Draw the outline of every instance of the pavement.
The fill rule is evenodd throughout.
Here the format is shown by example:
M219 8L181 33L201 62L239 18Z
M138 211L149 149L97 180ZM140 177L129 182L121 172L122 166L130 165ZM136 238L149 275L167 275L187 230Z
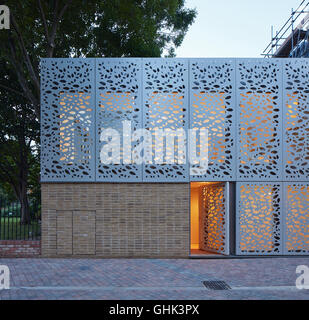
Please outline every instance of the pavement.
M288 258L262 258L240 259L51 259L41 258L29 259L0 259L0 265L8 265L10 272L10 289L0 289L0 300L57 299L68 299L139 300L183 299L187 300L240 299L253 300L290 299L309 300L309 289L296 289L295 282L297 277L296 270L297 265L305 265L309 267L309 257L290 257ZM227 290L214 290L208 289L203 285L202 281L218 281L218 280L227 282L231 289Z

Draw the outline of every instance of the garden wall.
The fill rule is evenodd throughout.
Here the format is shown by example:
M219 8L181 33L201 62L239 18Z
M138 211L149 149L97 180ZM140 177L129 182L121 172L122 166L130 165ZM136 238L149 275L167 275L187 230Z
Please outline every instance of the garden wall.
M0 240L0 258L9 257L28 257L39 256L41 252L41 241L37 240L32 241L26 240Z

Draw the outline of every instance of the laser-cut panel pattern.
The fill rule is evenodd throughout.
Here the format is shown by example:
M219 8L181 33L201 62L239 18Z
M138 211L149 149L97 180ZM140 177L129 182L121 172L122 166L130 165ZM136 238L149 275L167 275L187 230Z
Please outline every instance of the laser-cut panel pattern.
M188 167L186 163L186 152L182 153L178 147L178 142L184 139L186 145L186 133L188 126L188 60L184 59L143 59L143 109L144 107L143 122L144 128L152 132L152 144L151 159L144 164L143 173L143 181L188 181ZM157 161L158 158L155 153L155 130L166 130L184 130L175 141L174 147L166 147L166 152L160 165ZM166 146L166 138L164 139L162 146ZM157 152L163 149L156 147ZM176 157L173 163L173 153Z
M227 207L226 209L227 203L225 185L223 182L218 184L211 184L203 186L199 189L201 190L200 213L199 218L200 216L200 249L208 251L212 251L223 254L226 254L227 247L228 243L227 230L227 221L228 217L226 215Z
M97 134L96 145L97 181L110 181L127 182L142 181L142 171L141 164L137 164L134 154L137 142L127 144L124 140L124 133L131 142L132 132L142 127L142 90L141 85L142 70L141 59L111 59L103 58L96 61L96 94L97 98L96 121L96 130ZM109 128L114 129L119 133L120 151L119 163L107 163L101 159L101 151L108 141L100 139L102 131ZM130 129L128 133L123 131L123 121L130 123ZM117 147L117 141L113 141L108 144ZM127 155L123 154L126 150Z
M236 222L237 226L236 241L236 253L242 255L257 255L278 254L282 253L282 236L281 232L282 218L282 205L281 184L268 182L263 183L253 182L246 183L237 183L237 205Z
M285 224L284 251L285 254L309 254L309 183L291 183L284 183L285 187L285 211L284 222Z
M201 174L200 165L191 164L190 173L190 179L193 181L220 181L235 180L235 135L236 137L234 89L235 79L235 60L227 59L191 59L190 64L190 129L208 129L208 146L203 145L197 139L197 156L201 157L201 148L208 149L208 169Z
M282 97L281 90L282 86L281 75L282 77L281 63L275 59L262 59L258 60L252 59L239 59L237 62L237 106L238 104L237 125L237 151L238 159L237 164L238 180L281 180L282 175L281 136L281 105Z
M94 140L94 113L95 109L94 96L94 81L95 63L93 59L42 59L41 68L42 77L41 84L41 180L45 182L52 181L95 181L94 155L95 151Z
M309 180L309 111L308 107L309 103L309 63L308 59L286 59L283 61L284 79L284 110L283 114L284 146L284 176L285 180Z

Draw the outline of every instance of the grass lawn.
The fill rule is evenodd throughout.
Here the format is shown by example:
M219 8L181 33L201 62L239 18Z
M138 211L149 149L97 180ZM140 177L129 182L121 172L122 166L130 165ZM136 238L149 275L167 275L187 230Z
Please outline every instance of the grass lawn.
M33 221L32 220L31 225L21 225L20 222L20 218L18 217L2 217L0 220L0 240L23 240L40 239L40 225L37 221Z

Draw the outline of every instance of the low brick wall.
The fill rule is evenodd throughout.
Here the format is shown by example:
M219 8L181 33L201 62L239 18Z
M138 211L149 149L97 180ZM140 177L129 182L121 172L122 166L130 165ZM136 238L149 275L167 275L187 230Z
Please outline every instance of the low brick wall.
M0 257L4 258L5 257L28 257L39 256L41 252L41 242L37 240L33 241L25 240L0 240Z

